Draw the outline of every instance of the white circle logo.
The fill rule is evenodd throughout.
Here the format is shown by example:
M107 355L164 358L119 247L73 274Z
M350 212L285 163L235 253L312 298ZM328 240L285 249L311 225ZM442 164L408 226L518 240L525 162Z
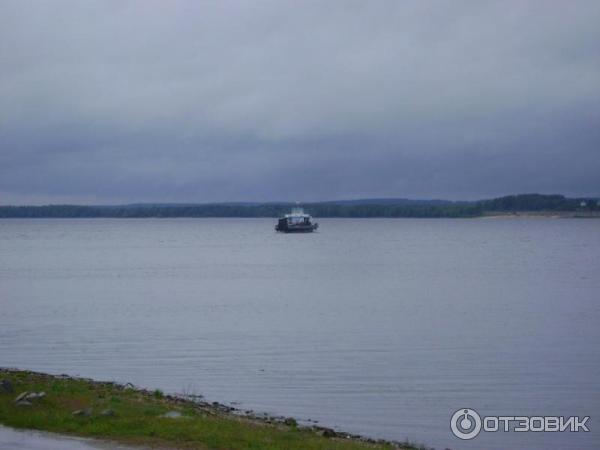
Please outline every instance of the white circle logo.
M480 416L475 410L468 408L463 408L458 410L452 415L450 427L453 434L460 439L467 440L475 438L480 433L482 422Z

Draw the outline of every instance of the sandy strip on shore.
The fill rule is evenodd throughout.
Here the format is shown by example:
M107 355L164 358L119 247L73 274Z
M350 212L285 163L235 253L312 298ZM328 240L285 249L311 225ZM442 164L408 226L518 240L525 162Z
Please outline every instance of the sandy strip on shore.
M95 439L67 436L59 434L32 430L18 430L0 425L0 450L110 450L146 450L148 447L137 447L127 446L113 442L99 440Z

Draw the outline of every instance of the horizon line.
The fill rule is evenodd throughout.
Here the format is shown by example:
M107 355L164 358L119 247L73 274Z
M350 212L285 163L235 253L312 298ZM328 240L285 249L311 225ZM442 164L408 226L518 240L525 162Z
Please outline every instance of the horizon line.
M305 205L331 203L356 202L368 202L381 201L388 202L392 201L425 202L464 203L474 203L491 200L509 197L529 196L533 195L546 197L555 196L560 196L572 200L600 200L600 194L589 196L578 196L570 197L561 193L544 194L533 192L527 192L526 193L499 195L501 196L488 197L471 200L452 200L441 198L382 197L372 197L346 198L331 200L305 201L277 200L253 201L217 201L195 202L142 201L138 202L134 201L125 203L104 203L100 204L70 203L23 204L0 204L0 207L39 207L66 206L89 207L110 207L114 208L123 207L148 207L152 206L175 207L216 205L237 205L242 206L246 205L250 206L265 205L295 205L293 204Z

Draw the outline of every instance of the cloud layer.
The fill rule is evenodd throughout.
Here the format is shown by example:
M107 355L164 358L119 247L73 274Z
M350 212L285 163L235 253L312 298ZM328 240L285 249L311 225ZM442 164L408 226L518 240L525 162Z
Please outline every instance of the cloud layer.
M0 3L0 203L175 201L188 202L247 200L316 200L359 197L474 198L520 192L555 192L573 195L599 195L600 185L600 3L593 1L553 2L545 1L493 2L351 2L213 1L195 2L131 1L42 2L8 1Z

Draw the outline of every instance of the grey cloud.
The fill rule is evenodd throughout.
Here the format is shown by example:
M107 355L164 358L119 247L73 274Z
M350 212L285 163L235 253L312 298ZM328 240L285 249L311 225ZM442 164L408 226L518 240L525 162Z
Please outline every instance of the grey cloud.
M309 200L377 196L472 198L518 192L560 192L572 195L599 195L600 137L597 130L600 117L600 5L594 1L554 2L386 2L42 2L4 1L0 8L0 203L163 201L210 201L288 199Z

